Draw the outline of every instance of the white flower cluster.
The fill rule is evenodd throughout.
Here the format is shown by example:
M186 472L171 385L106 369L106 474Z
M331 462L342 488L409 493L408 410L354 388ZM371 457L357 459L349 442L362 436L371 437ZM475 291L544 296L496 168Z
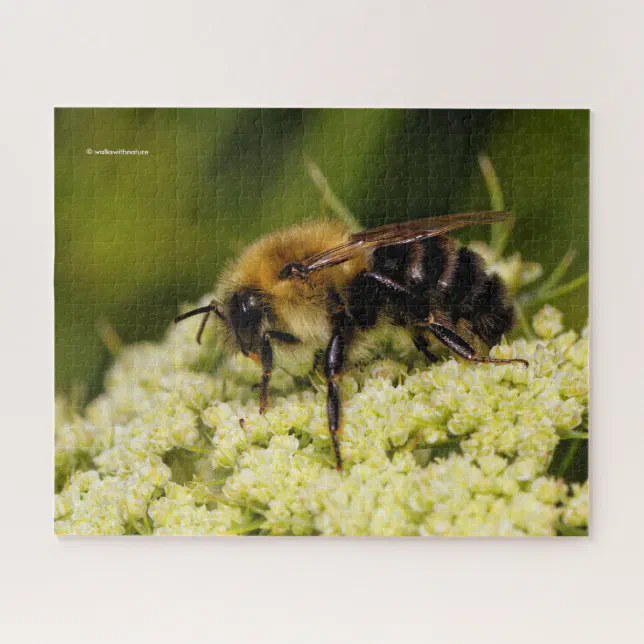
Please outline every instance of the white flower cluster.
M520 253L516 252L507 257L497 257L495 252L487 243L480 242L474 242L469 246L483 258L488 269L491 273L495 273L499 275L511 293L515 293L522 288L536 281L543 275L543 270L540 263L523 261Z
M542 535L583 532L588 520L588 486L572 485L547 473L561 439L583 440L588 398L588 341L585 333L564 332L559 311L546 306L532 321L540 340L521 340L492 349L493 357L528 359L531 366L470 364L450 359L432 366L410 360L408 348L392 356L349 371L341 380L344 424L340 442L345 468L337 472L327 426L324 382L318 374L304 382L277 368L271 387L272 400L266 415L259 416L255 384L258 379L258 365L240 356L225 358L206 333L203 348L193 341L198 320L176 326L162 344L133 346L120 356L106 380L106 392L87 407L82 418L69 418L56 429L57 468L56 531L60 534L140 534L179 535L269 534L282 535Z
M583 485L575 484L572 485L572 494L565 499L565 507L562 518L565 525L574 528L583 528L588 526L589 504L589 495L588 480Z
M155 534L160 535L191 536L197 535L228 534L242 526L242 513L241 508L225 504L211 511L206 506L211 497L207 490L202 487L192 489L169 482L165 488L165 495L151 503L148 512L156 528Z

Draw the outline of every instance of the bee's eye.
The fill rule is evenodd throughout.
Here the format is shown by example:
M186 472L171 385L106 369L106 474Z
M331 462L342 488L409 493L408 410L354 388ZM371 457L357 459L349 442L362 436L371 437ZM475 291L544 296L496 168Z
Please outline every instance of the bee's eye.
M241 297L241 307L243 314L251 314L251 312L259 308L258 305L258 298L254 295L250 294L246 297Z
M258 326L261 322L263 314L263 306L261 298L254 291L243 291L234 294L230 304L230 311L231 321L236 328L241 329L252 329Z

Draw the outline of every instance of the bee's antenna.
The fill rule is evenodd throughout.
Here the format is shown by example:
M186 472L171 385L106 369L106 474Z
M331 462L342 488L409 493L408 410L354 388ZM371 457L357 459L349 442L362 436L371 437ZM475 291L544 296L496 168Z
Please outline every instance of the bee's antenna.
M211 306L203 306L205 307L200 307L187 312L178 316L174 318L174 324L178 323L186 319L202 313L210 313L212 309Z
M228 321L218 307L218 303L216 300L212 300L209 305L197 308L175 317L174 322L175 324L193 316L201 314L205 314L205 315L199 327L196 338L198 344L200 344L202 335L211 312L213 312L221 319L226 322Z

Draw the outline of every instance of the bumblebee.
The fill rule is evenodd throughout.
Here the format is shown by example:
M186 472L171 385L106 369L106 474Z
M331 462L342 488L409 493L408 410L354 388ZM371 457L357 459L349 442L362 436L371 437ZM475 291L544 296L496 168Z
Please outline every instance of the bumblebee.
M513 325L514 313L503 283L497 275L486 273L483 260L476 252L460 246L445 233L476 224L496 224L510 216L506 212L488 211L441 216L390 224L352 234L344 224L330 220L308 223L267 235L248 247L239 260L224 272L212 303L175 317L175 323L198 314L205 314L197 334L198 343L211 312L221 321L223 340L231 350L238 350L261 364L262 374L259 386L259 405L261 415L267 410L269 384L275 356L294 357L311 365L319 353L324 351L324 372L327 382L327 406L328 422L338 469L343 465L338 436L341 426L341 406L338 381L346 365L366 358L369 345L390 325L407 329L414 344L430 363L438 360L430 350L429 337L433 337L457 355L469 361L500 364L515 362L529 364L523 359L496 359L480 354L481 345L494 346Z

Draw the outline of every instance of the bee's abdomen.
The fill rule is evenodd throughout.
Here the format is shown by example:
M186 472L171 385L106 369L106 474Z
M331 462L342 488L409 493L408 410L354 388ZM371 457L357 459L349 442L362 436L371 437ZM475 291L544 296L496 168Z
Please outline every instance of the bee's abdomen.
M464 320L470 324L472 331L490 346L498 343L503 335L512 327L514 320L513 308L508 300L505 287L498 275L490 275L485 272L482 258L472 250L462 247L458 252L456 268L452 278L447 283L444 306L453 324L457 324L460 320Z
M373 261L374 270L383 274L400 283L415 289L436 285L440 277L444 272L447 259L444 245L440 238L430 238L417 242L383 247L375 250Z
M458 248L455 242L447 237L436 237L408 244L395 245L376 249L370 270L404 287L411 295L396 291L369 278L368 274L362 273L355 278L349 290L349 308L351 316L357 328L368 329L375 326L382 312L387 312L396 325L411 326L416 322L424 320L432 313L439 313L450 320L455 327L463 320L470 330L489 346L496 344L513 325L513 309L507 298L505 287L499 277L485 272L483 259L476 253L466 248Z
M414 320L421 320L428 316L432 307L432 290L445 270L447 256L444 251L440 239L426 239L421 242L388 246L377 249L374 253L370 267L371 271L396 283L413 293L412 297L392 289L371 279L367 274L361 273L354 279L349 290L349 309L352 318L359 329L369 329L376 325L382 312L386 314L395 324L406 325Z

